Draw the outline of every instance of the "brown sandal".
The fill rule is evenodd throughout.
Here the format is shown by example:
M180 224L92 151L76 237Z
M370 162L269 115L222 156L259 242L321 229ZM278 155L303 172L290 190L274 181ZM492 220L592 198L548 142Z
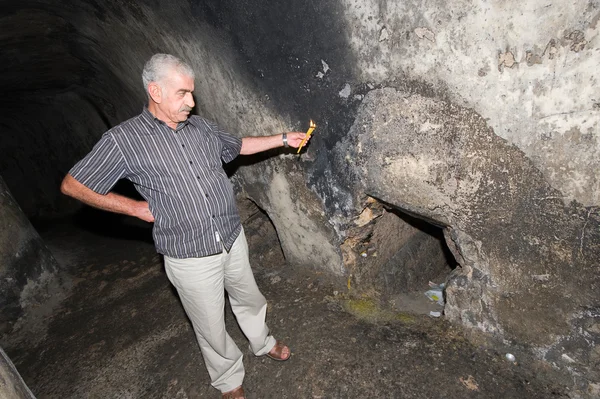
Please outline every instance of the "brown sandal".
M276 343L274 347L265 355L268 357L274 360L279 361L287 361L291 356L291 349L284 344L280 341L276 341ZM288 354L284 359L283 354L283 350L284 348L288 348L289 353Z
M242 386L240 386L231 391L226 392L222 394L222 399L245 399L245 394L243 389Z

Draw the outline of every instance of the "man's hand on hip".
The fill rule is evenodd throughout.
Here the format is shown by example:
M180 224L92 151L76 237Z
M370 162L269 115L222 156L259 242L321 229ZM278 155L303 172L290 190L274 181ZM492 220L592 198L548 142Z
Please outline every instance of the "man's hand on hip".
M144 201L138 201L137 204L133 217L134 216L138 218L147 222L154 222L154 217L149 209L149 207L148 202Z
M154 217L150 211L147 201L139 201L111 192L104 195L95 192L76 180L71 175L67 174L63 180L61 187L61 192L83 202L88 205L104 210L136 217L147 222L154 222Z

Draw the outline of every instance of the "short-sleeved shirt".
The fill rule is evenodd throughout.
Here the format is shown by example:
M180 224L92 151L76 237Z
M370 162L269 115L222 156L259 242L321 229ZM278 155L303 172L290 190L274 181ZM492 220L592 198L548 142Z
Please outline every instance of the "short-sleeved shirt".
M240 139L224 132L217 125L197 116L191 116L174 130L156 118L145 108L141 114L107 131L89 154L76 164L69 172L72 177L95 192L105 196L121 178L129 179L147 202L154 217L153 238L158 252L174 258L202 257L222 252L223 245L228 251L242 229L234 197L233 188L222 166L239 155L242 143Z

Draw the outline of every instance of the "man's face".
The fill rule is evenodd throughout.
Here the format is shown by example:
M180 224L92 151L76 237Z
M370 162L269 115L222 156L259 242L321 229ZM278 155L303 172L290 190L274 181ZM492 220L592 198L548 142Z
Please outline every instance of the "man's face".
M192 93L194 89L194 80L188 75L176 71L172 71L164 81L160 83L161 91L161 102L158 107L163 115L168 119L167 123L171 122L175 125L186 120L195 104Z

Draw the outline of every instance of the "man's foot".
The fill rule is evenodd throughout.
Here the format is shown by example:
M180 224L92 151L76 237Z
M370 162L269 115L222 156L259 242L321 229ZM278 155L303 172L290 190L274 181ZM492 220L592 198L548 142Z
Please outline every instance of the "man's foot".
M234 389L234 390L223 393L222 394L222 399L245 399L245 395L242 386L240 386Z
M277 340L275 345L267 355L270 358L277 361L284 361L288 360L291 356L291 352L289 347L285 345L281 342Z

